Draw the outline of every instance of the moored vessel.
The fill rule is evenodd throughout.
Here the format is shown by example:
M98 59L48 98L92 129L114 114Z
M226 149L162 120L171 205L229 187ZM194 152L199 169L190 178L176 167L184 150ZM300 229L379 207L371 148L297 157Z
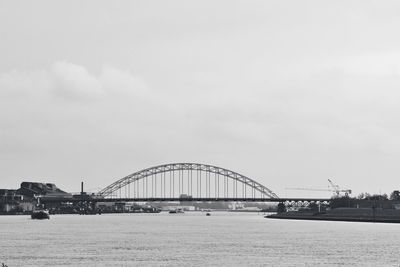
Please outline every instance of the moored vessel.
M176 208L178 209L170 210L169 212L170 214L183 213L184 213L183 209L181 208Z
M40 209L38 210L34 210L31 215L31 219L50 219L49 212L49 211L44 209Z

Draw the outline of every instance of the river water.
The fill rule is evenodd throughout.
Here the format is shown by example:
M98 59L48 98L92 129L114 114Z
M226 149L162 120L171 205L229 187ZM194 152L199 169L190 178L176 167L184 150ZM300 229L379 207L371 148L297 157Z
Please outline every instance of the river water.
M212 212L211 217L202 212L187 212L183 214L110 214L81 216L77 215L53 215L50 220L32 220L27 216L0 216L0 266L4 263L10 267L19 266L400 266L400 224L280 220L263 218L262 214L246 213Z

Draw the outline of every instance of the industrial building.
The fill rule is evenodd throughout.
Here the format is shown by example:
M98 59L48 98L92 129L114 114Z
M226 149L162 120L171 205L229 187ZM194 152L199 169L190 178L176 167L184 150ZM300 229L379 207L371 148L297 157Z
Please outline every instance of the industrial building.
M55 184L48 183L30 182L22 182L19 189L0 189L0 214L24 214L32 212L33 208L37 203L37 197L55 197L72 198L72 195L59 189Z

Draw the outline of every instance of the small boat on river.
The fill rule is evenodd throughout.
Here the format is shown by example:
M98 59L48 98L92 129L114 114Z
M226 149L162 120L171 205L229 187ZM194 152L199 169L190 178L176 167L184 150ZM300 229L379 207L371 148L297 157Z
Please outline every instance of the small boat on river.
M170 210L169 212L170 214L183 213L184 213L183 209L181 208L176 208L178 209Z
M42 209L37 209L39 210L34 210L31 215L31 219L50 219L49 212L48 210Z

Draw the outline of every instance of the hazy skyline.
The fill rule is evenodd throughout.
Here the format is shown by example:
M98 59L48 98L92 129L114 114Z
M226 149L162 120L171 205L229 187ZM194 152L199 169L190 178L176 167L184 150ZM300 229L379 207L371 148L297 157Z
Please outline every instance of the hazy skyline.
M53 182L66 191L80 191L80 181L85 181L87 189L99 189L133 172L156 165L175 162L194 162L211 164L237 171L258 181L282 196L315 195L315 192L284 191L286 187L327 187L328 177L345 189L350 188L355 192L388 193L399 188L400 128L398 121L400 110L400 37L396 32L400 25L400 3L392 1L119 1L0 1L0 188L17 188L22 181Z

